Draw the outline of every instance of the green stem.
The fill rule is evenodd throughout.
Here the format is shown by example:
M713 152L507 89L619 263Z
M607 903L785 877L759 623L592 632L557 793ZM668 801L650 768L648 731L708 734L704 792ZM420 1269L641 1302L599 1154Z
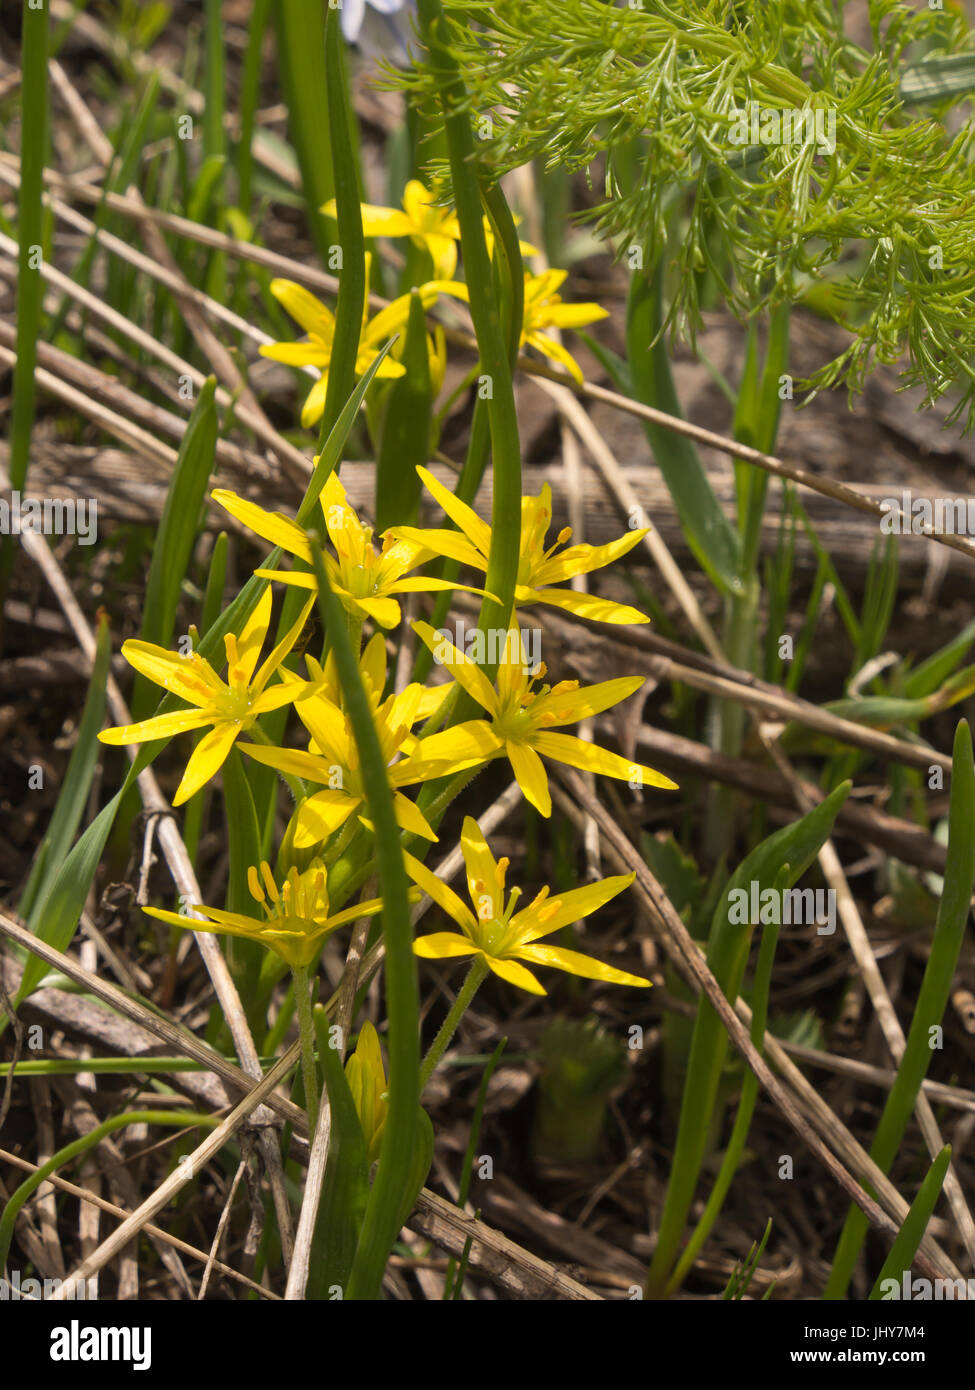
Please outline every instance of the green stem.
M21 162L17 236L19 247L16 308L17 326L9 464L10 488L22 492L27 477L35 409L35 371L42 313L43 287L42 268L35 258L41 253L43 230L42 184L48 137L48 59L49 7L38 8L23 0L21 61L22 81ZM16 551L12 536L5 536L0 543L0 638L2 642L2 610Z
M310 1134L314 1135L317 1124L319 1104L318 1079L315 1055L315 1038L310 993L311 985L309 968L305 966L294 966L295 998L300 1032L302 1072Z
M433 60L445 74L440 92L471 311L483 373L492 380L492 394L487 403L492 447L494 489L492 512L492 534L485 588L498 599L484 599L477 624L483 629L507 627L513 604L520 550L521 514L521 456L512 374L485 241L476 144L466 104L467 95L459 66L450 48L449 35L440 0L419 0L418 6L421 34ZM489 664L483 670L492 681L497 669Z
M482 955L476 955L473 960L461 989L434 1041L423 1060L420 1073L420 1088L421 1094L432 1074L447 1048L461 1020L488 972L488 965Z
M357 659L349 639L341 603L333 593L319 545L311 546L318 583L318 601L325 630L332 633L334 658L360 761L361 776L374 832L383 907L382 928L386 951L385 968L389 1062L389 1105L378 1170L370 1193L345 1297L352 1299L376 1299L380 1297L382 1280L390 1250L402 1226L402 1205L409 1198L410 1166L419 1131L419 1021L417 976L409 898L409 887L387 769Z
M345 44L341 31L341 13L328 4L325 14L325 36L326 106L335 185L336 216L342 255L342 264L336 308L336 318L321 434L323 445L355 385L355 371L366 291L365 248L359 199L359 186L345 56Z

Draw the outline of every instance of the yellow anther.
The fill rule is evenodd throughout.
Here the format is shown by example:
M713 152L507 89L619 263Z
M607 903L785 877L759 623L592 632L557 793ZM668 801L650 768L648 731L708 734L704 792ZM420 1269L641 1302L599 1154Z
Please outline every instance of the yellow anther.
M273 903L277 903L279 899L278 889L267 861L262 861L260 866L261 872L268 895Z
M247 871L247 880L250 893L254 900L263 904L266 900L265 895L261 887L256 866L250 865Z

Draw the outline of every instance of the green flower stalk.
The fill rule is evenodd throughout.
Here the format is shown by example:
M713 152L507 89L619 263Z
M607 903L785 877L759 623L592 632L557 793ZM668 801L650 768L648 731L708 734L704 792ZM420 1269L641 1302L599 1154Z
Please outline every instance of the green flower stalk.
M492 542L485 587L493 597L484 600L478 622L481 629L506 628L513 605L518 566L521 511L521 468L520 445L512 377L483 226L483 210L477 170L477 152L468 113L465 107L466 93L460 71L446 40L446 24L440 0L417 0L421 34L433 61L442 67L444 78L440 93L472 318L483 372L493 383L488 408L494 475ZM487 663L489 679L495 670Z

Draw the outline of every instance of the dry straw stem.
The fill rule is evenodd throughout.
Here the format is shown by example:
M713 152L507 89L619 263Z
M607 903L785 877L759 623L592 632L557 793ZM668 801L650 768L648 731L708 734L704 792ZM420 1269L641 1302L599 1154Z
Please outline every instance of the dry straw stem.
M95 318L117 331L179 376L186 376L199 390L206 381L206 374L194 366L91 292L46 262L40 270L47 283L83 307ZM270 448L282 443L287 446L280 462L293 481L304 487L311 472L311 464L300 451L281 439L267 422L263 412L256 414L250 406L234 397L221 386L215 393L217 403L224 409L232 409L239 423L250 430ZM11 260L11 270L15 262L16 242L0 233L0 250Z
M751 1041L748 1030L720 988L676 911L643 859L605 808L589 794L577 774L559 768L556 774L570 795L558 795L559 804L577 824L586 810L598 821L607 846L628 870L636 872L635 887L646 908L664 946L681 973L698 993L703 990L725 1027L729 1037L790 1124L850 1198L861 1208L873 1226L893 1240L909 1208L861 1148L856 1167L888 1204L897 1219L893 1221L881 1207L869 1197L857 1179L838 1160L803 1115L796 1098L775 1075ZM946 1254L929 1239L922 1246L916 1265L929 1277L960 1277ZM794 1075L801 1075L767 1032L763 1047L777 1066L781 1055ZM846 1130L826 1106L831 1134ZM851 1147L856 1142L847 1135Z
M899 1066L905 1050L906 1040L891 999L878 966L874 952L832 839L828 837L819 852L818 859L828 885L835 893L839 916L860 975L865 984L893 1060ZM975 1226L954 1166L950 1164L945 1179L944 1188L971 1263L975 1267ZM922 1088L917 1094L915 1112L919 1127L932 1159L936 1159L946 1146L929 1101ZM797 803L804 814L811 810L814 803L804 792L800 781L782 749L759 728L759 736L764 746L792 787Z
M262 1076L261 1066L238 993L217 942L211 934L194 932L194 936L212 982L245 1073L256 1079ZM158 816L156 833L178 891L188 902L199 902L202 896L193 868L170 807L160 790L152 769L147 767L138 775L137 782L145 810ZM95 639L52 552L43 537L27 531L22 537L23 548L39 566L58 600L82 650L91 662L95 658ZM271 1185L283 1248L289 1259L292 1244L290 1211L285 1188L281 1155L273 1136L262 1131L260 1144ZM115 721L123 725L131 722L131 716L114 678L109 676L107 682L108 701Z
M513 1294L534 1298L590 1299L599 1297L507 1239L424 1189L421 1193L410 1225L457 1257L463 1254L468 1238L474 1239L470 1266ZM192 1057L234 1089L249 1094L251 1083L241 1070L201 1041L78 964L68 956L34 937L25 926L0 912L0 933L32 952L117 1011L169 1045ZM485 835L491 833L520 801L518 785L513 782L479 820ZM281 1094L266 1093L267 1103L300 1134L307 1133L307 1118L303 1110ZM363 961L359 981L366 983L382 962L383 950L380 943ZM464 862L458 848L437 867L438 876L446 880L456 875ZM291 1047L274 1069L275 1076L283 1078L298 1059L298 1043ZM417 920L431 904L426 898L413 909ZM341 986L326 1007L335 1008L340 998ZM307 1162L307 1150L294 1155ZM147 1210L145 1203L132 1218Z
M951 757L923 744L914 744L836 715L764 681L741 669L720 663L637 627L628 629L626 639L632 661L632 649L641 649L649 654L643 663L643 673L659 680L679 682L708 693L715 694L759 711L778 721L799 723L856 748L861 748L927 772L932 764L951 772ZM569 626L581 623L593 630L585 619L570 615L551 615L544 613L535 620L544 628L566 631ZM458 593L454 602L458 608L469 609L471 605L465 595ZM599 634L606 641L614 640Z
M408 1225L456 1257L463 1256L468 1239L472 1239L471 1268L511 1294L531 1299L550 1298L588 1300L599 1297L576 1281L436 1195L423 1188ZM252 1083L241 1070L204 1043L92 973L64 954L36 939L24 925L0 912L0 933L33 953L153 1035L199 1061L237 1091L248 1094ZM265 1095L266 1102L301 1135L308 1131L305 1112L282 1094L271 1091ZM480 821L486 835L520 799L514 783ZM297 1041L276 1066L275 1075L283 1078L297 1061L299 1047ZM381 945L363 962L362 979L366 982L381 961ZM307 1162L307 1146L294 1145L291 1156ZM462 861L458 853L454 873ZM327 1007L337 1002L337 994Z
M302 453L278 434L274 429L223 342L212 331L203 308L197 302L196 294L176 262L162 234L152 221L141 218L140 226L153 260L161 265L170 276L172 292L201 351L210 363L218 379L239 398L255 433L278 457L285 467L297 470L296 476L301 479L306 465ZM115 151L84 102L61 69L54 73L56 87L68 98L66 104L82 136L106 172L111 165ZM136 187L127 189L127 195L144 214L147 206Z
M165 1208L178 1191L211 1161L241 1125L245 1122L290 1070L291 1063L287 1053L245 1096L226 1119L189 1155L183 1157L174 1172L75 1269L53 1296L58 1301L75 1296L79 1286L95 1274L127 1245L152 1217ZM264 1131L266 1137L274 1144L273 1136Z
M744 444L645 405L609 389L584 381L580 386L567 374L558 372L533 359L519 355L517 365L527 373L562 386L580 396L597 401L690 438L716 450L865 513L880 518L890 515L902 517L904 535L915 534L904 513L887 511L880 502L848 486L756 450ZM106 194L97 186L67 179L52 170L45 170L45 182L79 200L104 205L129 217L136 217L208 246L277 271L312 289L337 292L337 279L291 259L239 241L185 219L134 205L129 199L116 194ZM959 535L930 533L927 538L975 559L975 542ZM475 351L477 342L470 334L447 329L447 340ZM15 171L20 165L14 156L0 156L0 163ZM389 302L378 295L370 295L370 304L381 309Z

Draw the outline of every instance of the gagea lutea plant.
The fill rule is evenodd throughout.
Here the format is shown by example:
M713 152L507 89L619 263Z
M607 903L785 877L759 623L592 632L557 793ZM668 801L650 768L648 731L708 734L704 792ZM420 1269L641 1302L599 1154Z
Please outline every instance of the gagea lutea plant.
M310 462L299 506L260 505L247 486L211 486L219 433L212 377L199 394L174 467L139 631L121 649L139 679L132 715L102 729L110 646L103 623L85 728L91 778L97 739L134 757L125 783L68 854L81 810L55 824L20 904L29 928L60 951L70 942L111 832L128 834L134 779L169 746L183 849L179 887L193 881L204 826L223 836L222 876L194 893L142 895L145 917L169 927L169 967L186 930L227 955L208 1041L258 1073L270 1064L293 1089L289 1121L311 1145L305 1170L265 1131L261 1149L275 1190L261 1260L281 1260L289 1297L379 1299L395 1244L431 1169L430 1086L476 998L545 1019L545 1152L582 1111L578 1155L597 1156L612 1091L625 1071L619 1048L598 1021L558 1020L549 992L564 991L576 1014L618 989L638 1015L653 958L638 948L637 910L653 920L679 969L667 990L685 1009L661 1028L672 1162L653 1221L654 1246L641 1296L672 1297L690 1274L742 1162L756 1104L779 924L754 911L733 919L728 901L789 893L823 853L866 754L830 754L815 799L773 833L723 785L705 798L701 856L711 882L675 841L640 834L631 803L677 823L676 781L632 754L647 678L624 667L593 681L562 677L534 649L546 618L581 624L619 649L659 611L646 587L607 589L605 574L654 538L640 507L599 545L555 527L551 486L525 487L514 374L532 370L584 395L592 354L622 400L635 403L694 560L723 612L694 661L721 660L760 685L787 680L762 648L762 616L783 612L792 573L759 564L768 473L736 459L734 519L720 505L691 440L659 424L680 415L667 338L696 335L705 310L726 304L747 326L731 432L738 444L772 455L784 401L841 383L858 390L874 364L901 361L930 404L951 392L953 416L975 426L975 186L967 105L971 35L959 11L870 3L871 48L846 37L844 4L608 3L604 0L382 0L338 6L283 1L273 17L303 206L339 287L334 297L276 273L261 283L275 335L256 329L261 357L296 373L294 432ZM915 1014L864 1175L858 1171L824 1295L844 1297L931 1060L923 1041L944 1015L975 877L975 782L965 721L956 731L942 896ZM385 201L369 201L345 44L372 20L415 9L415 34L384 80L403 93L407 117ZM556 202L583 170L596 244L626 270L622 354L600 342L601 292L573 293L562 219L514 216L500 180L518 170ZM872 673L871 696L833 715L921 739L914 724L971 693L961 643L894 692ZM185 202L254 246L251 142L242 140L236 177L243 207L219 204L224 153L214 5L208 4L207 161ZM198 519L208 498L261 558L227 599L227 536L220 536L188 645L175 616L198 593L187 579ZM799 302L831 315L849 334L846 348L804 384L789 374L789 312ZM558 839L559 795L579 771L593 790L582 827L602 831L610 871L579 877ZM842 614L861 667L878 658L889 621L887 560L877 560L861 618L843 592ZM553 873L511 861L490 801L494 773L530 844L552 828ZM705 721L713 759L741 763L748 729L743 703L714 698ZM267 3L249 31L241 127L253 131ZM895 1265L917 1250L936 1195L930 1174L889 1256ZM751 1072L736 1071L722 1003L748 998ZM472 417L462 460L441 447L453 405L469 391ZM377 461L372 502L358 500L342 462L356 448ZM605 908L621 927L614 953L585 941L585 920ZM419 981L450 993L423 1050ZM478 609L473 650L444 623L461 601ZM445 394L458 322L474 331L470 356ZM461 1297L471 1241L450 1262L445 1296ZM226 290L225 242L207 263L208 294ZM26 388L18 381L14 461L23 462ZM782 529L808 521L795 494L785 492ZM0 1221L3 1254L28 1186ZM472 1158L495 1054L485 1075L469 1143ZM36 962L25 969L16 1006L43 978ZM904 815L916 783L893 787L894 812ZM729 1281L727 1297L741 1296L754 1265ZM820 553L819 593L838 578ZM238 284L230 323L248 303Z

